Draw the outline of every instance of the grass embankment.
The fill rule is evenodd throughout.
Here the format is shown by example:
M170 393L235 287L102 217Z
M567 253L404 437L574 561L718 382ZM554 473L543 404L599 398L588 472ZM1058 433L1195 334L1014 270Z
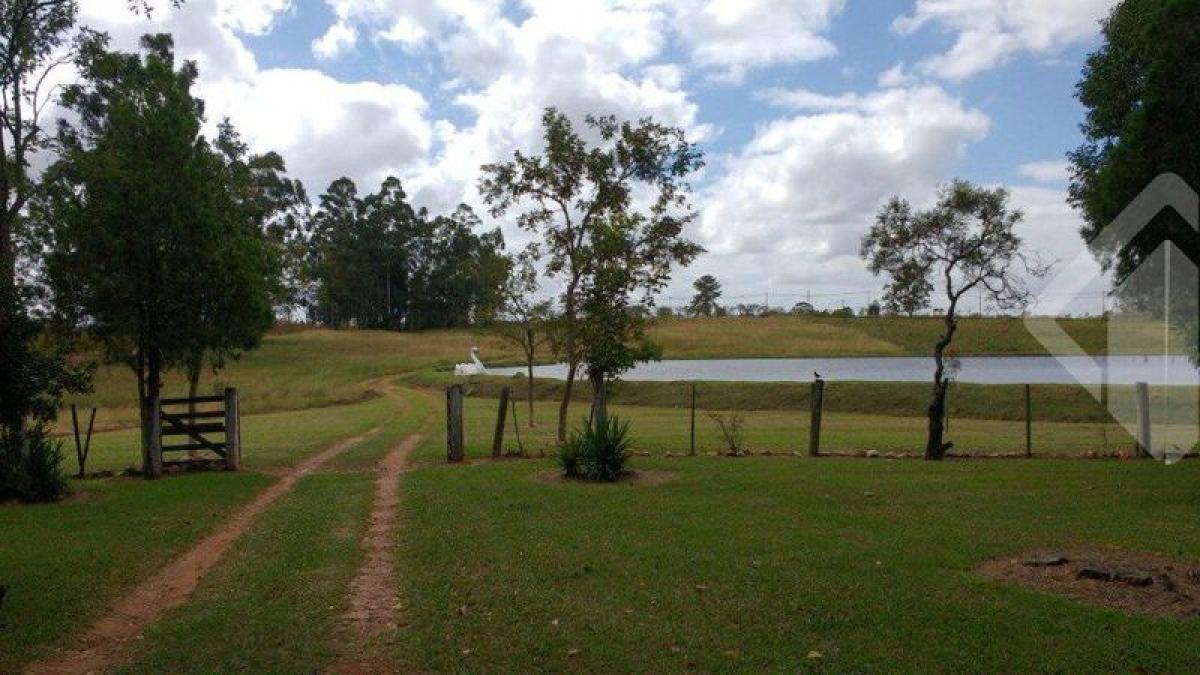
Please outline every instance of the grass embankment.
M673 471L676 479L656 486L548 484L534 480L551 462L509 462L418 469L405 476L400 579L408 628L395 634L397 670L418 672L540 669L620 672L727 671L941 672L1194 671L1200 667L1200 622L1132 617L977 578L970 571L985 559L1038 547L1113 546L1200 559L1200 509L1195 498L1200 462L1168 468L1153 462L877 462L780 458L637 460L633 467Z
M239 387L243 413L248 414L319 407L362 400L374 396L371 383L379 378L431 367L446 369L466 359L470 345L479 345L487 364L518 363L518 349L485 331L455 330L408 333L350 330L292 329L268 335L260 348L231 363L215 377L206 372L201 386L202 392L217 392L227 385ZM665 358L723 358L879 355L928 355L943 325L936 317L841 319L785 316L762 318L673 319L656 322L650 333L663 344ZM1045 349L1027 332L1019 318L965 318L954 346L959 354L1045 354ZM73 399L82 406L98 406L97 429L110 429L137 426L136 388L131 371L126 366L105 366L97 374L94 393ZM1106 324L1098 319L1068 319L1059 322L1089 353L1105 353ZM164 394L168 396L183 395L187 389L180 375L169 374ZM60 416L58 431L69 431L69 415ZM1145 325L1148 337L1157 327L1149 323Z
M926 413L932 387L928 383L831 381L825 384L823 406L825 411L901 417L923 417ZM696 382L698 410L781 411L805 412L811 409L811 384L802 382L755 383L735 382ZM955 382L951 387L947 403L951 418L1009 421L1025 420L1025 385L991 385ZM1076 385L1039 384L1031 386L1033 421L1102 423L1112 421L1108 411L1084 387ZM614 403L635 406L677 408L690 406L691 383L636 381L615 383L611 388L610 399ZM1199 392L1193 387L1172 387L1164 393L1162 388L1152 388L1152 403L1157 410L1165 397L1173 420L1196 411ZM493 376L481 378L471 386L473 396L497 398L502 387L510 387L513 397L527 401L527 381L522 378ZM402 381L420 386L440 388L462 380L448 373L425 370L402 376ZM559 380L535 378L534 399L538 401L556 401L561 399L565 383ZM573 399L583 402L590 401L590 387L583 381L575 385ZM1132 400L1133 387L1114 386L1110 390L1115 400Z
M71 481L72 494L64 503L33 506L0 506L0 584L8 585L0 633L0 673L47 652L49 645L65 645L127 589L150 575L206 535L274 480L264 472L294 465L306 457L341 440L381 427L381 431L329 464L333 470L362 470L416 426L429 408L424 397L414 392L394 392L362 404L247 417L243 420L244 472L180 475L157 481L123 478ZM97 435L88 470L117 469L138 464L137 440L130 431ZM251 567L238 567L239 573L251 573ZM359 480L369 486L365 473Z

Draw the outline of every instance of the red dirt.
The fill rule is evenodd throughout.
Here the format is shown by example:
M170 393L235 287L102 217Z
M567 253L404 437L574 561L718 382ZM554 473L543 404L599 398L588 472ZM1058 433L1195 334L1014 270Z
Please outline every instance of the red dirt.
M319 468L326 462L378 432L378 427L364 434L341 442L316 454L281 475L280 479L265 489L217 530L150 578L142 582L112 607L109 612L86 630L79 647L31 664L26 668L26 673L90 673L110 671L123 664L129 656L133 644L144 629L168 610L181 604L189 597L205 574L214 567L236 539L250 528L258 517L269 505L292 489L298 480Z
M345 616L361 636L368 638L388 629L403 627L398 613L399 603L393 578L394 562L394 534L399 503L399 480L409 454L421 440L420 434L413 434L389 452L379 463L375 499L362 542L364 560L351 585L351 598L350 609Z
M1183 618L1200 618L1200 563L1146 553L1108 549L1102 550L1041 550L993 559L985 562L976 570L981 576L1119 611L1127 614Z

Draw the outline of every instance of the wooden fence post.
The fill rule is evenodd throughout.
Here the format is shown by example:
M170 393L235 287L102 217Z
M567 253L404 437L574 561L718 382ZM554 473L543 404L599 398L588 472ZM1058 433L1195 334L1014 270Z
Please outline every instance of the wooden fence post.
M507 385L501 388L497 420L494 435L492 449L492 458L499 458L501 455L510 393L510 389Z
M696 455L696 386L693 382L691 385L691 401L690 424L690 455Z
M461 385L455 384L448 388L446 394L446 418L447 462L460 462L464 459L462 414L463 410L463 390Z
M811 409L811 417L809 439L809 455L813 457L819 456L820 452L820 433L823 399L823 395L824 383L823 379L817 378L812 382Z
M226 387L224 391L225 421L225 465L227 470L234 471L239 470L241 455L240 430L240 415L238 394L236 388Z
M1032 416L1031 393L1031 385L1026 383L1024 388L1025 398L1025 435L1026 457L1032 457Z
M162 473L161 426L161 398L160 394L156 394L144 403L143 420L142 439L143 461L142 472L144 477L148 479L158 478Z
M1152 439L1151 435L1150 404L1148 382L1137 382L1136 388L1138 431L1136 453L1137 457L1151 456L1151 445Z

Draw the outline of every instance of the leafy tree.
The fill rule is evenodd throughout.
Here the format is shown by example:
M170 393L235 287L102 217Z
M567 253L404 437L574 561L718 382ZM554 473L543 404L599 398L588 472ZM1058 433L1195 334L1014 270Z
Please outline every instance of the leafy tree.
M405 330L462 326L490 321L500 310L503 300L501 289L508 271L502 235L498 229L480 234L481 222L468 205L460 205L453 214L429 219L427 212L412 209L399 180L389 176L376 194L360 197L354 183L346 177L332 182L312 216L306 254L305 279L313 285L313 297L308 310L317 321L334 326L356 325L363 328Z
M872 317L879 317L882 312L881 304L877 301L873 301L863 308L862 313L863 316Z
M1014 229L1024 216L1008 208L1008 192L1004 189L988 190L958 179L940 191L938 203L927 211L913 212L908 202L896 197L883 207L874 224L861 242L861 254L874 274L887 273L891 278L891 287L903 284L939 284L949 305L943 318L944 330L934 346L935 366L932 399L928 409L929 425L925 459L940 460L951 445L943 442L946 395L950 380L947 373L946 352L958 328L957 304L969 292L979 288L1000 309L1024 308L1030 296L1023 283L1024 275L1041 276L1047 269L1028 255Z
M610 117L585 117L588 133L599 141L593 146L577 133L567 116L551 107L542 116L544 155L529 156L518 151L509 162L485 165L479 188L494 218L523 207L516 220L520 227L540 236L547 259L546 275L562 281L560 348L569 368L558 418L558 440L566 440L567 417L575 379L585 355L583 306L588 288L595 288L601 258L596 251L596 238L620 231L642 238L639 251L630 261L631 286L651 295L659 291L669 277L670 263L686 264L703 249L680 236L685 225L696 217L690 207L688 177L703 166L702 155L681 130L658 124L648 117L635 124ZM624 218L633 207L632 192L638 186L646 188L652 205L638 218Z
M48 149L47 135L41 124L41 115L51 96L45 84L52 70L66 61L70 51L62 55L78 13L75 0L0 0L0 433L5 433L14 447L22 444L27 422L40 426L53 418L63 393L87 386L86 373L69 367L65 359L66 346L49 340L44 326L33 317L31 291L18 277L18 241L24 237L27 205L38 189L38 179L31 169L31 159Z
M509 275L503 287L504 303L500 319L492 327L493 332L505 340L517 345L521 349L527 371L526 385L527 389L528 423L531 428L535 426L534 413L534 381L533 370L538 349L549 342L552 316L551 302L547 300L538 301L534 298L538 288L538 274L533 262L537 257L536 248L529 248L511 261Z
M722 293L721 284L713 275L702 275L693 284L696 293L688 307L688 313L692 316L700 316L709 317L722 315L721 307L717 302Z
M1087 114L1081 126L1086 141L1069 156L1073 169L1069 199L1086 221L1081 233L1089 243L1160 174L1175 173L1194 189L1200 190L1200 70L1196 66L1196 54L1200 52L1200 4L1192 0L1125 0L1115 6L1103 25L1104 44L1087 59L1076 93ZM1162 284L1142 288L1127 278L1136 270L1147 270L1147 278L1164 279L1164 261L1150 257L1165 241L1171 241L1196 265L1200 265L1200 234L1171 208L1156 215L1147 228L1122 250L1093 249L1104 268L1112 270L1124 303L1136 309L1163 312ZM1196 287L1182 281L1186 266L1178 263L1171 270L1181 277L1170 284L1177 297L1170 299L1173 323L1191 332L1193 348L1197 348Z
M889 314L901 314L911 317L921 310L929 307L930 297L933 291L933 284L926 272L918 262L910 261L909 263L899 266L891 272L892 281L885 290L883 297L884 304Z
M689 263L699 247L680 252L671 240L648 236L646 218L639 214L628 215L617 213L595 223L590 243L591 273L581 279L578 332L575 338L592 386L594 420L597 425L607 425L607 383L637 363L661 358L662 348L650 339L646 332L648 309L653 303L653 291L665 286L671 264ZM647 279L646 274L661 275L657 280Z
M128 363L136 374L142 415L144 452L150 445L151 403L160 392L164 371L194 364L198 354L210 353L218 359L253 345L271 323L271 280L276 268L274 253L238 193L225 158L201 134L203 103L190 93L198 72L191 61L176 69L171 36L144 36L141 55L108 51L106 38L95 38L80 52L81 81L65 88L61 102L78 120L60 123L58 142L61 159L47 170L47 190L37 207L47 251L46 268L57 310L86 327L103 345L109 359Z

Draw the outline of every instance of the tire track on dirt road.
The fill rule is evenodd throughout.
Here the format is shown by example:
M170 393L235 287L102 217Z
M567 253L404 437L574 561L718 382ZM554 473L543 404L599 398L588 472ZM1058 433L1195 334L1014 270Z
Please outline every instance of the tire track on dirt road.
M284 474L243 507L214 532L151 577L142 582L112 606L107 614L91 625L85 632L79 647L37 661L27 666L25 672L31 674L84 674L110 671L126 662L139 635L166 611L183 603L189 597L205 574L215 566L237 538L247 531L263 511L279 498L289 492L301 478L317 470L330 460L378 433L383 427L377 427L362 434L343 441L308 458Z

